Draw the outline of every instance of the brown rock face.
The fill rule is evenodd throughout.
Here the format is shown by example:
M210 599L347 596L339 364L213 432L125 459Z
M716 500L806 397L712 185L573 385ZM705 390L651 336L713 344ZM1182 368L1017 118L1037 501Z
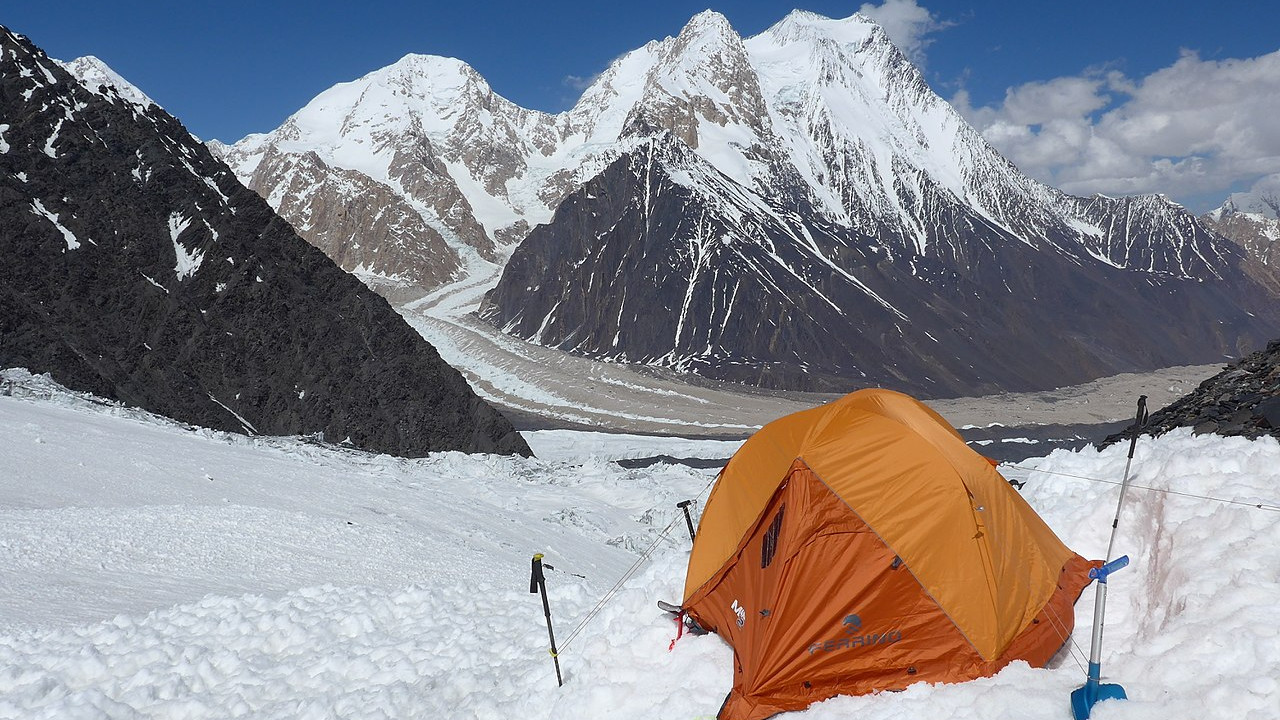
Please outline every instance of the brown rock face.
M1280 251L1280 220L1239 213L1223 214L1206 214L1201 219L1206 225L1243 248L1247 256L1244 268L1248 274L1275 295L1280 296Z
M451 279L459 268L458 257L437 231L425 223L417 212L388 187L360 173L329 166L315 153L281 153L273 147L267 150L248 186L260 194L277 200L276 209L307 241L324 252L345 271L381 275L425 288L435 287Z

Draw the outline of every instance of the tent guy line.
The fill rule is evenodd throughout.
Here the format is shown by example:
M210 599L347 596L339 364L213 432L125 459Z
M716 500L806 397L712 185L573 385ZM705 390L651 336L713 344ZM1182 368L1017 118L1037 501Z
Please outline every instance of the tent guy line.
M1239 500L1192 493L1176 490L1146 486L1129 483L1129 487L1160 493L1236 505L1273 512L1280 512L1280 505ZM1000 463L1001 466L1010 467L1037 473L1056 475L1106 484L1121 486L1119 481L1043 469L1012 463Z
M621 589L624 584L634 576L649 559L658 546L670 533L682 516L677 515L658 535L653 542L623 574L621 578L615 583L587 613L570 634L559 649L559 653L563 654L574 640Z
M682 513L676 513L674 518L658 535L650 545L582 619L569 635L560 648L560 653L564 652L572 642L576 638L622 587L640 568L652 555L658 546L669 534L673 528L682 517ZM719 476L717 473L704 487L691 502L698 503L704 498Z

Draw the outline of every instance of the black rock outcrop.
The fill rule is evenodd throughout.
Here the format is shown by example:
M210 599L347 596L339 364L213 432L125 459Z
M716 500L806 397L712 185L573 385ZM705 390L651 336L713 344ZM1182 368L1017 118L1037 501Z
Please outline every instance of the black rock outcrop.
M0 26L0 365L50 373L58 382L184 421L221 430L278 435L323 433L327 440L406 457L444 450L529 454L528 446L501 414L473 393L461 376L383 300L301 238L172 117L154 105L138 105L105 86L89 91L26 39Z
M1280 438L1280 340L1272 340L1264 350L1253 353L1233 364L1226 366L1222 372L1204 381L1192 392L1150 415L1143 434L1159 435L1179 427L1191 427L1196 434L1213 433L1220 435L1256 438L1268 435ZM1131 430L1106 437L1102 447L1131 437Z

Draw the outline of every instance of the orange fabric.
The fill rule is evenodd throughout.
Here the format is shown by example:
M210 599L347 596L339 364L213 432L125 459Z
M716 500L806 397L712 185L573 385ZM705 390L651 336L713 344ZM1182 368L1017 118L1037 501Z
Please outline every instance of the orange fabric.
M956 441L968 451L959 435L936 413L908 396L890 391L873 389L858 391L832 403L789 415L769 423L751 437L728 462L706 505L699 525L711 531L697 543L690 563L685 592L686 598L720 568L733 552L738 541L782 481L793 460L804 455L811 446L824 440L840 442L848 439L850 418L862 414L877 413L936 443Z
M881 390L857 392L836 402L774 421L748 440L723 471L705 509L689 563L684 606L702 625L718 632L735 650L734 689L720 717L730 720L761 718L832 696L900 688L917 681L959 681L990 674L1017 658L1043 665L1070 633L1073 622L1072 604L1086 583L1089 564L1069 550L984 458L970 450L940 416L908 396Z

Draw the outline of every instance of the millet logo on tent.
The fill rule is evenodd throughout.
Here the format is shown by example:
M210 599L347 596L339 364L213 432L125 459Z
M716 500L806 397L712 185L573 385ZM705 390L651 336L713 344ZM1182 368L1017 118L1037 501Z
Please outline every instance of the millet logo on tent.
M842 623L844 627L845 636L839 638L811 644L807 650L811 654L818 652L831 652L837 650L858 648L895 643L901 640L903 636L901 630L892 630L887 632L862 634L862 619L856 614L850 614L843 619Z

